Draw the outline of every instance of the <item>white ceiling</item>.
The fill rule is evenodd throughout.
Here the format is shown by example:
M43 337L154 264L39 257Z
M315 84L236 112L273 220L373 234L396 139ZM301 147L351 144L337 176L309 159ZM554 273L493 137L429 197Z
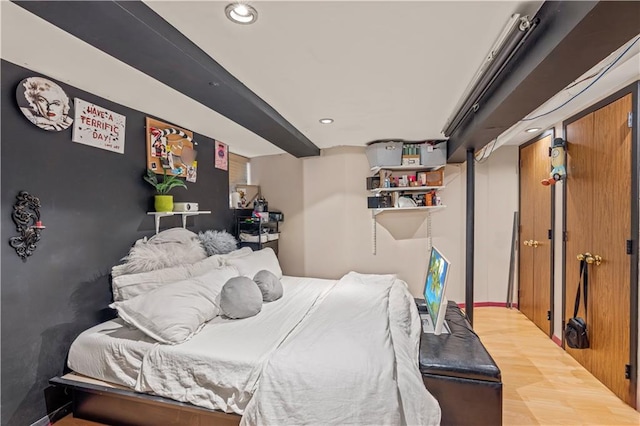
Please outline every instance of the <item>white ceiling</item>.
M442 137L441 130L459 99L512 13L534 15L542 2L480 1L275 1L252 1L260 16L254 25L237 25L227 20L223 11L228 1L146 1L147 5L178 29L265 101L320 148L343 145L363 145L370 140L386 138L422 139ZM283 152L279 148L210 109L63 31L14 4L3 1L1 5L1 52L2 58L108 99L162 118L199 133L229 143L231 151L251 157ZM324 117L335 118L333 125L321 125L318 120Z
M519 145L532 139L537 133L526 133L525 129L538 128L544 131L583 110L611 94L640 79L640 34L639 34L575 80L564 89L514 125L498 137L496 148L503 145ZM490 150L494 150L493 143L485 147Z

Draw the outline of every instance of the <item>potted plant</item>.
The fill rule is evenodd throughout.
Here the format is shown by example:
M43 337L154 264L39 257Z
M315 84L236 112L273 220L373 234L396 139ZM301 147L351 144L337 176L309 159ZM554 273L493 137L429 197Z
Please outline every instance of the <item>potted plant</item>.
M161 182L159 181L155 172L147 168L146 175L142 178L149 183L155 188L157 193L155 196L154 205L156 212L173 212L173 195L168 195L170 190L176 187L183 187L187 189L185 182L176 176L172 175L167 175L165 169L163 169L163 178Z

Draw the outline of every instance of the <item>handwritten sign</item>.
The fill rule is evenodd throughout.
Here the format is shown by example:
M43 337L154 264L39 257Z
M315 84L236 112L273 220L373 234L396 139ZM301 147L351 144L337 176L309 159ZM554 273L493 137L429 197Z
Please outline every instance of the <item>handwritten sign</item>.
M125 132L126 117L75 97L75 118L73 127L72 140L75 142L119 153L124 154Z

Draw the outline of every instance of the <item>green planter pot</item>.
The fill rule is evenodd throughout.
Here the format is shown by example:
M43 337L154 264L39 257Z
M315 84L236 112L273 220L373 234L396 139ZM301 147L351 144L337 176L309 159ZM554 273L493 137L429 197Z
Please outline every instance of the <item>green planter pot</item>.
M173 195L155 195L155 200L154 205L156 212L173 212Z

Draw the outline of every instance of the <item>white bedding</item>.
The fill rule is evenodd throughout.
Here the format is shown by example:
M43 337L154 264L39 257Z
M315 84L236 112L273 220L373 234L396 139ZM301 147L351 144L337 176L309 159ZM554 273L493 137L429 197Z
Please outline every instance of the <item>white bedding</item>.
M132 388L136 385L144 356L157 342L138 330L125 325L121 319L117 318L97 325L83 332L74 340L69 351L68 364L69 368L83 375Z
M417 364L418 356L414 338L421 328L417 311L412 312L407 308L413 305L413 299L408 303L406 284L389 275L364 275L351 272L343 277L315 310L268 359L260 376L259 384L242 417L241 425L281 424L386 425L406 424L437 425L440 421L439 403L425 390ZM390 309L391 292L395 306Z
M284 296L277 301L265 303L259 315L240 320L230 320L220 316L213 320L189 341L179 345L156 345L145 357L137 391L152 393L203 407L241 414L252 395L264 361L310 311L315 304L335 285L336 281L307 278L283 277Z
M405 283L390 276L349 274L339 281L283 276L284 298L266 304L257 316L240 320L230 320L217 316L189 341L176 345L161 345L117 320L109 321L84 332L73 344L69 356L69 367L78 373L130 387L138 391L151 393L208 408L243 414L243 424L439 424L440 410L436 400L425 390L418 367L420 320L412 297Z

